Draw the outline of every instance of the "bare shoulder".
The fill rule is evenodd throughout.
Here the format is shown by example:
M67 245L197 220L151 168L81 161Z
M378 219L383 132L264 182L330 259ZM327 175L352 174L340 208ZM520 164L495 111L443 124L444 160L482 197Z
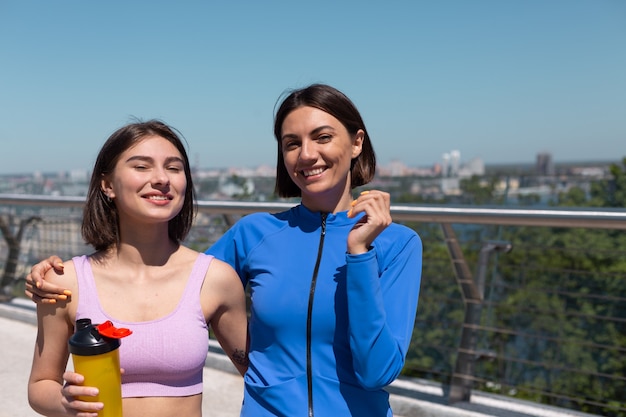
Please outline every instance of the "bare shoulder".
M231 310L240 308L245 310L245 297L242 283L234 269L227 263L214 258L211 262L205 276L201 291L201 301L207 321L210 320L217 311Z
M73 323L75 318L76 302L73 302L78 295L78 287L76 269L73 261L64 261L64 269L60 272L53 269L46 272L45 276L45 280L50 283L71 291L71 295L65 300L59 300L54 303L37 303L38 319L38 325L43 329L49 329L51 333L58 332L59 334L67 328L67 323Z
M47 271L45 275L45 280L51 283L70 290L73 292L77 289L77 281L76 268L74 263L71 259L63 262L64 267L62 271L58 271L54 269Z
M241 281L235 270L227 263L216 258L213 258L211 262L205 276L203 288L203 292L207 292L218 297L222 300L230 299L234 297L238 297L240 292L243 293L243 286Z
M206 275L205 279L218 285L230 285L234 283L242 284L235 270L227 263L216 258L214 258L211 262Z

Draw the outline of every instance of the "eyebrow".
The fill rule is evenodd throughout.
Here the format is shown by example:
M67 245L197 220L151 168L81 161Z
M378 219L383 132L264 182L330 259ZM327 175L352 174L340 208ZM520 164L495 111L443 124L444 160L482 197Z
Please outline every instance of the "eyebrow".
M329 129L333 131L336 129L332 126L328 125L323 125L316 128L311 131L311 134L314 135L326 129ZM299 135L291 134L286 134L281 137L281 140L283 140L291 138L297 138L298 136Z
M139 155L135 155L130 157L125 162L129 162L137 160L141 161L154 162L154 158L147 156ZM165 163L179 162L185 165L184 161L182 158L174 156L173 156L166 158Z

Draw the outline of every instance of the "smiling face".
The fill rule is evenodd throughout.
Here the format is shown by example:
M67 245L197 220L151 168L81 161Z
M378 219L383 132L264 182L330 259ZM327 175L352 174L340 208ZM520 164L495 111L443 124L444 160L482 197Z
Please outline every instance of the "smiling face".
M314 211L334 212L348 210L352 199L351 195L350 172L352 159L357 157L361 152L364 134L361 129L353 137L340 121L328 113L314 107L304 106L295 109L286 116L282 124L280 144L285 167L292 181L300 188L302 196L302 204Z
M187 184L184 159L173 143L160 136L147 136L120 154L113 171L102 178L101 187L104 193L115 202L121 225L125 221L139 222L162 223L166 224L180 212L184 203Z

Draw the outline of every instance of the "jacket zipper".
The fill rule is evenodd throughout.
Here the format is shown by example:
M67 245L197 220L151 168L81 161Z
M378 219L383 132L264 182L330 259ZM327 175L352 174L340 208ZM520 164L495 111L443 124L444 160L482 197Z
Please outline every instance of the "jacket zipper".
M307 343L307 349L306 353L307 359L307 373L308 407L308 417L314 417L313 399L312 376L312 356L311 352L312 332L312 313L315 290L323 249L324 241L326 230L326 225L327 213L322 213L321 222L321 232L318 251L317 258L311 281L308 306L307 319Z

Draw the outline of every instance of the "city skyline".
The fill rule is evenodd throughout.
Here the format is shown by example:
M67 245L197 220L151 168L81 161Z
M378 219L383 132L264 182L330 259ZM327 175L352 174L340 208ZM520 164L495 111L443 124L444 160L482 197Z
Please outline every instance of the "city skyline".
M503 2L496 0L401 1L382 4L322 0L314 3L272 2L215 3L196 0L182 4L162 1L89 3L72 0L61 3L5 1L0 5L0 50L3 55L3 75L0 79L0 141L0 174L37 171L54 172L90 168L102 143L115 129L135 119L158 118L178 129L187 140L189 157L201 167L274 165L276 148L272 123L274 107L284 91L317 82L328 83L347 93L361 111L382 167L400 159L409 166L426 167L440 160L443 153L460 148L465 159L480 158L487 164L533 163L538 152L550 152L556 161L619 160L626 155L626 76L626 2L615 0L532 0Z
M582 168L607 166L611 164L620 164L626 156L609 159L587 159L564 161L554 157L551 153L543 152L537 152L533 160L516 162L499 162L487 163L478 157L471 157L465 158L460 150L454 149L442 154L440 159L429 164L419 165L411 165L398 158L392 160L385 164L377 163L377 175L388 176L433 176L452 177L456 176L467 177L474 175L482 176L486 174L485 168L497 168L507 167L525 171L535 171L540 174L553 175L557 166ZM203 166L191 158L191 166L195 176L204 177L210 176L233 175L244 177L269 177L275 175L275 164L270 164L219 166ZM60 175L73 177L88 181L91 171L91 167L75 167L77 168L46 171L37 170L10 172L0 172L0 176L9 177L47 177Z

